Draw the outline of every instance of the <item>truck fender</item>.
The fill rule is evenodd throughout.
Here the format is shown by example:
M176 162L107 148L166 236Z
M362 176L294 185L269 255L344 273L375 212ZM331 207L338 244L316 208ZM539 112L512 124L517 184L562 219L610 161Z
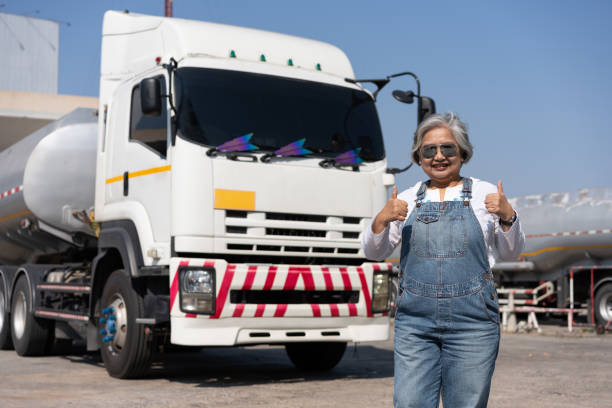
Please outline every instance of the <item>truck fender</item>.
M604 283L612 282L612 276L611 276L601 279L595 283L594 288L595 293L601 285L602 286Z
M135 277L139 276L139 270L144 264L139 238L135 225L131 220L108 221L102 224L98 242L98 247L100 251L113 248L117 250L120 254L124 269L128 272L130 276Z
M95 318L96 312L96 306L98 301L101 296L105 281L114 270L122 268L122 261L120 252L115 248L100 249L97 255L93 260L91 267L91 292L89 298L89 321L87 327L87 351L95 351L99 350L99 346L97 336L97 327Z

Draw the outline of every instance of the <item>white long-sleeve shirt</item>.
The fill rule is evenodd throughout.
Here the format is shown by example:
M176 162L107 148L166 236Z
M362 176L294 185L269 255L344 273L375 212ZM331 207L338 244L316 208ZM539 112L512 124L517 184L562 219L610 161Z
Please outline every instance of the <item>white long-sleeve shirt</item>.
M517 213L517 220L508 231L504 232L499 223L499 217L488 212L484 203L486 195L497 193L497 186L472 177L472 194L471 205L483 232L489 263L491 267L498 261L515 261L524 249L525 239ZM393 221L382 233L376 234L372 231L372 223L367 227L362 237L362 247L367 258L374 260L384 260L391 254L397 245L401 244L401 233L406 221ZM398 199L408 202L408 219L415 208L416 195L422 182L419 182L412 187L399 194ZM445 189L444 201L460 200L462 184ZM440 202L440 189L427 189L424 201Z

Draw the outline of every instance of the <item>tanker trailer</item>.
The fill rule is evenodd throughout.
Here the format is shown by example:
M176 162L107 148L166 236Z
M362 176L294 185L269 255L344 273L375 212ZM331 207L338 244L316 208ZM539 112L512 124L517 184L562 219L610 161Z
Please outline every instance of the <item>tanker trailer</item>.
M0 231L0 255L3 264L41 263L43 257L65 252L68 247L91 245L95 240L95 230L87 217L94 205L95 164L97 131L97 113L89 109L80 108L47 125L0 153Z
M97 113L89 109L80 108L47 125L0 153L0 244L0 347L5 348L11 345L9 318L10 300L13 304L13 314L18 317L12 331L21 341L14 342L19 354L40 354L55 334L53 321L43 321L27 315L34 293L29 289L38 283L31 281L36 279L55 280L73 268L67 265L64 271L51 268L45 276L33 272L45 264L58 264L82 261L95 254L96 230L88 215L94 204L95 161L97 132ZM23 264L22 269L31 269L33 273L25 273L17 280L17 273L19 264ZM61 321L57 328L58 333L73 332ZM11 289L16 289L20 295L10 298Z
M570 271L573 276L573 296L577 307L588 307L588 317L596 323L605 326L612 318L612 187L582 189L577 191L552 193L514 198L509 200L520 216L526 237L526 248L517 262L506 262L495 264L494 269L499 287L533 288L544 282L554 282L554 295L542 300L550 303L556 297L556 308L568 308L570 304Z

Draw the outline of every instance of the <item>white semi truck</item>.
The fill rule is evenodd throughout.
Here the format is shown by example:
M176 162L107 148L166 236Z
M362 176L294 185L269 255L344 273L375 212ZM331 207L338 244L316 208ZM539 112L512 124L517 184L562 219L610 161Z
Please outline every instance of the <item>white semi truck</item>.
M359 236L376 210L383 206L394 177L387 172L384 147L373 95L356 82L350 62L340 49L322 42L251 29L209 23L109 11L104 16L98 110L79 109L48 125L0 153L0 348L15 348L19 355L44 354L55 338L80 339L90 351L99 349L108 374L119 378L138 377L147 371L152 354L163 344L194 346L225 346L281 343L298 368L327 370L339 363L348 342L386 340L389 333L389 263L368 263L360 247Z

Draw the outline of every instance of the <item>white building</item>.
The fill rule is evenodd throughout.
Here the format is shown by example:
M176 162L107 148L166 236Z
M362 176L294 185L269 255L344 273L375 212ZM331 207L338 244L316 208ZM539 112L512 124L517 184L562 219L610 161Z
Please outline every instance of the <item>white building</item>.
M0 52L3 62L3 72L0 76L0 89L57 94L58 86L59 32L59 23L52 21L24 16L0 13Z
M2 72L0 76L0 151L48 123L64 115L77 107L97 108L97 98L63 95L58 95L59 22L24 16L0 13L0 55L2 59Z

